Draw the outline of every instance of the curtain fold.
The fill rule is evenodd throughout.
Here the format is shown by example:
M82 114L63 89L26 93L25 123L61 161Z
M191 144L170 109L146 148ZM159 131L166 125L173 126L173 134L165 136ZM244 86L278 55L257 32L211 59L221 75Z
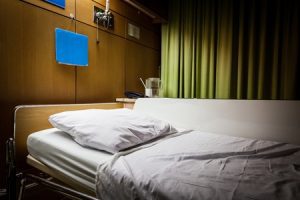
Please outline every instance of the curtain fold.
M300 83L299 70L300 59L299 48L299 36L300 32L299 11L300 7L297 0L193 0L171 0L169 4L169 17L168 24L162 25L162 67L163 95L167 97L186 98L221 98L244 99L299 99L299 87Z

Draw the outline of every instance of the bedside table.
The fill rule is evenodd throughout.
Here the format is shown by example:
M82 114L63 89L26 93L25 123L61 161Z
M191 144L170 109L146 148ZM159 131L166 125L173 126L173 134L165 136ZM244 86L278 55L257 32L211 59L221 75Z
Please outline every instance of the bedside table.
M137 99L125 98L116 98L116 102L124 103L123 104L123 106L124 108L133 109L134 104L136 100Z

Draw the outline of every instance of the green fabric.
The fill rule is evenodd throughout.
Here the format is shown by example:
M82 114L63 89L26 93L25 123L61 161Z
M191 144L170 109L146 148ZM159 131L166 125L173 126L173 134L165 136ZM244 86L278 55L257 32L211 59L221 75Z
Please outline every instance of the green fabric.
M300 71L299 67L300 63L299 47L300 23L299 4L297 0L170 0L169 5L169 16L168 23L162 25L162 38L161 73L163 85L163 96L179 98L222 98L245 99L300 99Z

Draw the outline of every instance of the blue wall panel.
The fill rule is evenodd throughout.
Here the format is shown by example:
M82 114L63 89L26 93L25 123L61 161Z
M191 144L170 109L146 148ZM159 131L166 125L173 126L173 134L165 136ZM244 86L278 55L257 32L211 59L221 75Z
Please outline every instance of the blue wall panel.
M43 0L45 1L52 4L64 9L65 7L65 0Z
M55 31L56 45L56 61L61 64L73 65L78 66L88 66L88 37L84 35L61 29L57 28Z

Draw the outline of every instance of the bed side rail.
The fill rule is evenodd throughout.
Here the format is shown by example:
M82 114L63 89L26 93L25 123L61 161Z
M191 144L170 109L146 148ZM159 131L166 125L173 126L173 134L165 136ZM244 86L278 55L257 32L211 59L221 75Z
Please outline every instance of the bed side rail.
M23 195L27 187L27 181L29 180L35 183L45 186L53 191L75 199L96 200L98 199L91 196L77 191L49 180L32 174L22 173L17 173L16 167L15 148L15 142L13 138L9 138L6 142L6 163L8 168L7 185L7 200L22 200Z

